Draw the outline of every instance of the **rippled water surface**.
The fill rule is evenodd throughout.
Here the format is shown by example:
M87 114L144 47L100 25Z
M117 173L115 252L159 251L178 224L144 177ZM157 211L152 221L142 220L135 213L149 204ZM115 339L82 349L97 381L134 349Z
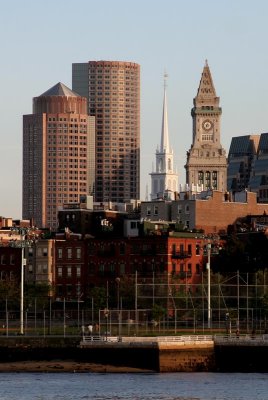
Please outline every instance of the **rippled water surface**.
M85 400L89 399L100 400L149 400L153 399L164 400L268 400L268 374L238 374L202 373L145 374L113 374L79 373L70 374L64 373L25 373L1 373L0 378L0 400L37 400Z

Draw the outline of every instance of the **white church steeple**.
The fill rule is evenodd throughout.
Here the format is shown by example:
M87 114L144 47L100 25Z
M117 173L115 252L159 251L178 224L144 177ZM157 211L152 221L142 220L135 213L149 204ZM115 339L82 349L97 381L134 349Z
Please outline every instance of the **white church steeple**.
M162 125L161 136L160 149L156 151L156 169L151 174L151 200L164 198L167 199L174 199L174 192L178 192L178 174L174 171L173 160L173 151L170 147L169 140L168 121L167 102L166 90L167 86L167 75L165 72L164 77L164 93L163 106Z
M163 108L162 123L161 142L160 152L163 153L166 151L168 154L169 152L169 142L168 123L167 103L166 93L166 89L167 85L166 81L168 76L165 72L164 77L164 93Z

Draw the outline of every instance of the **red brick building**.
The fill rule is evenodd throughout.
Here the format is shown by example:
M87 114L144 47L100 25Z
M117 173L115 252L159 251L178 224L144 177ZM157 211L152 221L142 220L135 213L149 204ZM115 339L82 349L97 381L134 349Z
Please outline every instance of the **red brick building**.
M207 260L204 250L207 240L195 234L172 233L174 235L155 235L131 238L120 238L108 239L94 238L83 240L78 236L56 241L55 283L56 293L55 297L59 300L63 298L74 300L78 298L85 299L93 286L106 286L107 282L114 282L117 277L133 276L137 273L140 278L150 278L154 275L166 280L172 278L185 283L193 284L199 282Z

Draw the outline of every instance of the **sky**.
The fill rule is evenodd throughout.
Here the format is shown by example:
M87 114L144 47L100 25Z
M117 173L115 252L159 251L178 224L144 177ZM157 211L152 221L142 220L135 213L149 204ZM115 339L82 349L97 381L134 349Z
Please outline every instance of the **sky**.
M231 137L268 132L268 2L264 0L164 0L98 0L12 0L2 0L0 18L0 54L1 58L0 91L0 216L21 218L22 190L22 115L32 113L32 98L38 96L60 81L71 88L72 82L72 63L96 60L131 61L141 65L141 200L151 191L150 173L155 163L155 151L160 142L163 95L163 76L166 71L168 75L167 94L170 144L174 152L174 161L179 173L179 182L185 184L185 171L186 153L192 142L192 124L191 111L206 58L210 67L215 88L222 108L221 142L228 155Z

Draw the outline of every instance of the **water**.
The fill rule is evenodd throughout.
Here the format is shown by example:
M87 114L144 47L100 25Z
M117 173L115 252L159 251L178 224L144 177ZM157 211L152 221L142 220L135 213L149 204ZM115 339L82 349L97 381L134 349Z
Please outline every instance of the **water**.
M72 374L62 373L0 373L0 400L113 400L238 400L268 400L268 374L214 373L183 373L161 374L121 374L77 373Z

